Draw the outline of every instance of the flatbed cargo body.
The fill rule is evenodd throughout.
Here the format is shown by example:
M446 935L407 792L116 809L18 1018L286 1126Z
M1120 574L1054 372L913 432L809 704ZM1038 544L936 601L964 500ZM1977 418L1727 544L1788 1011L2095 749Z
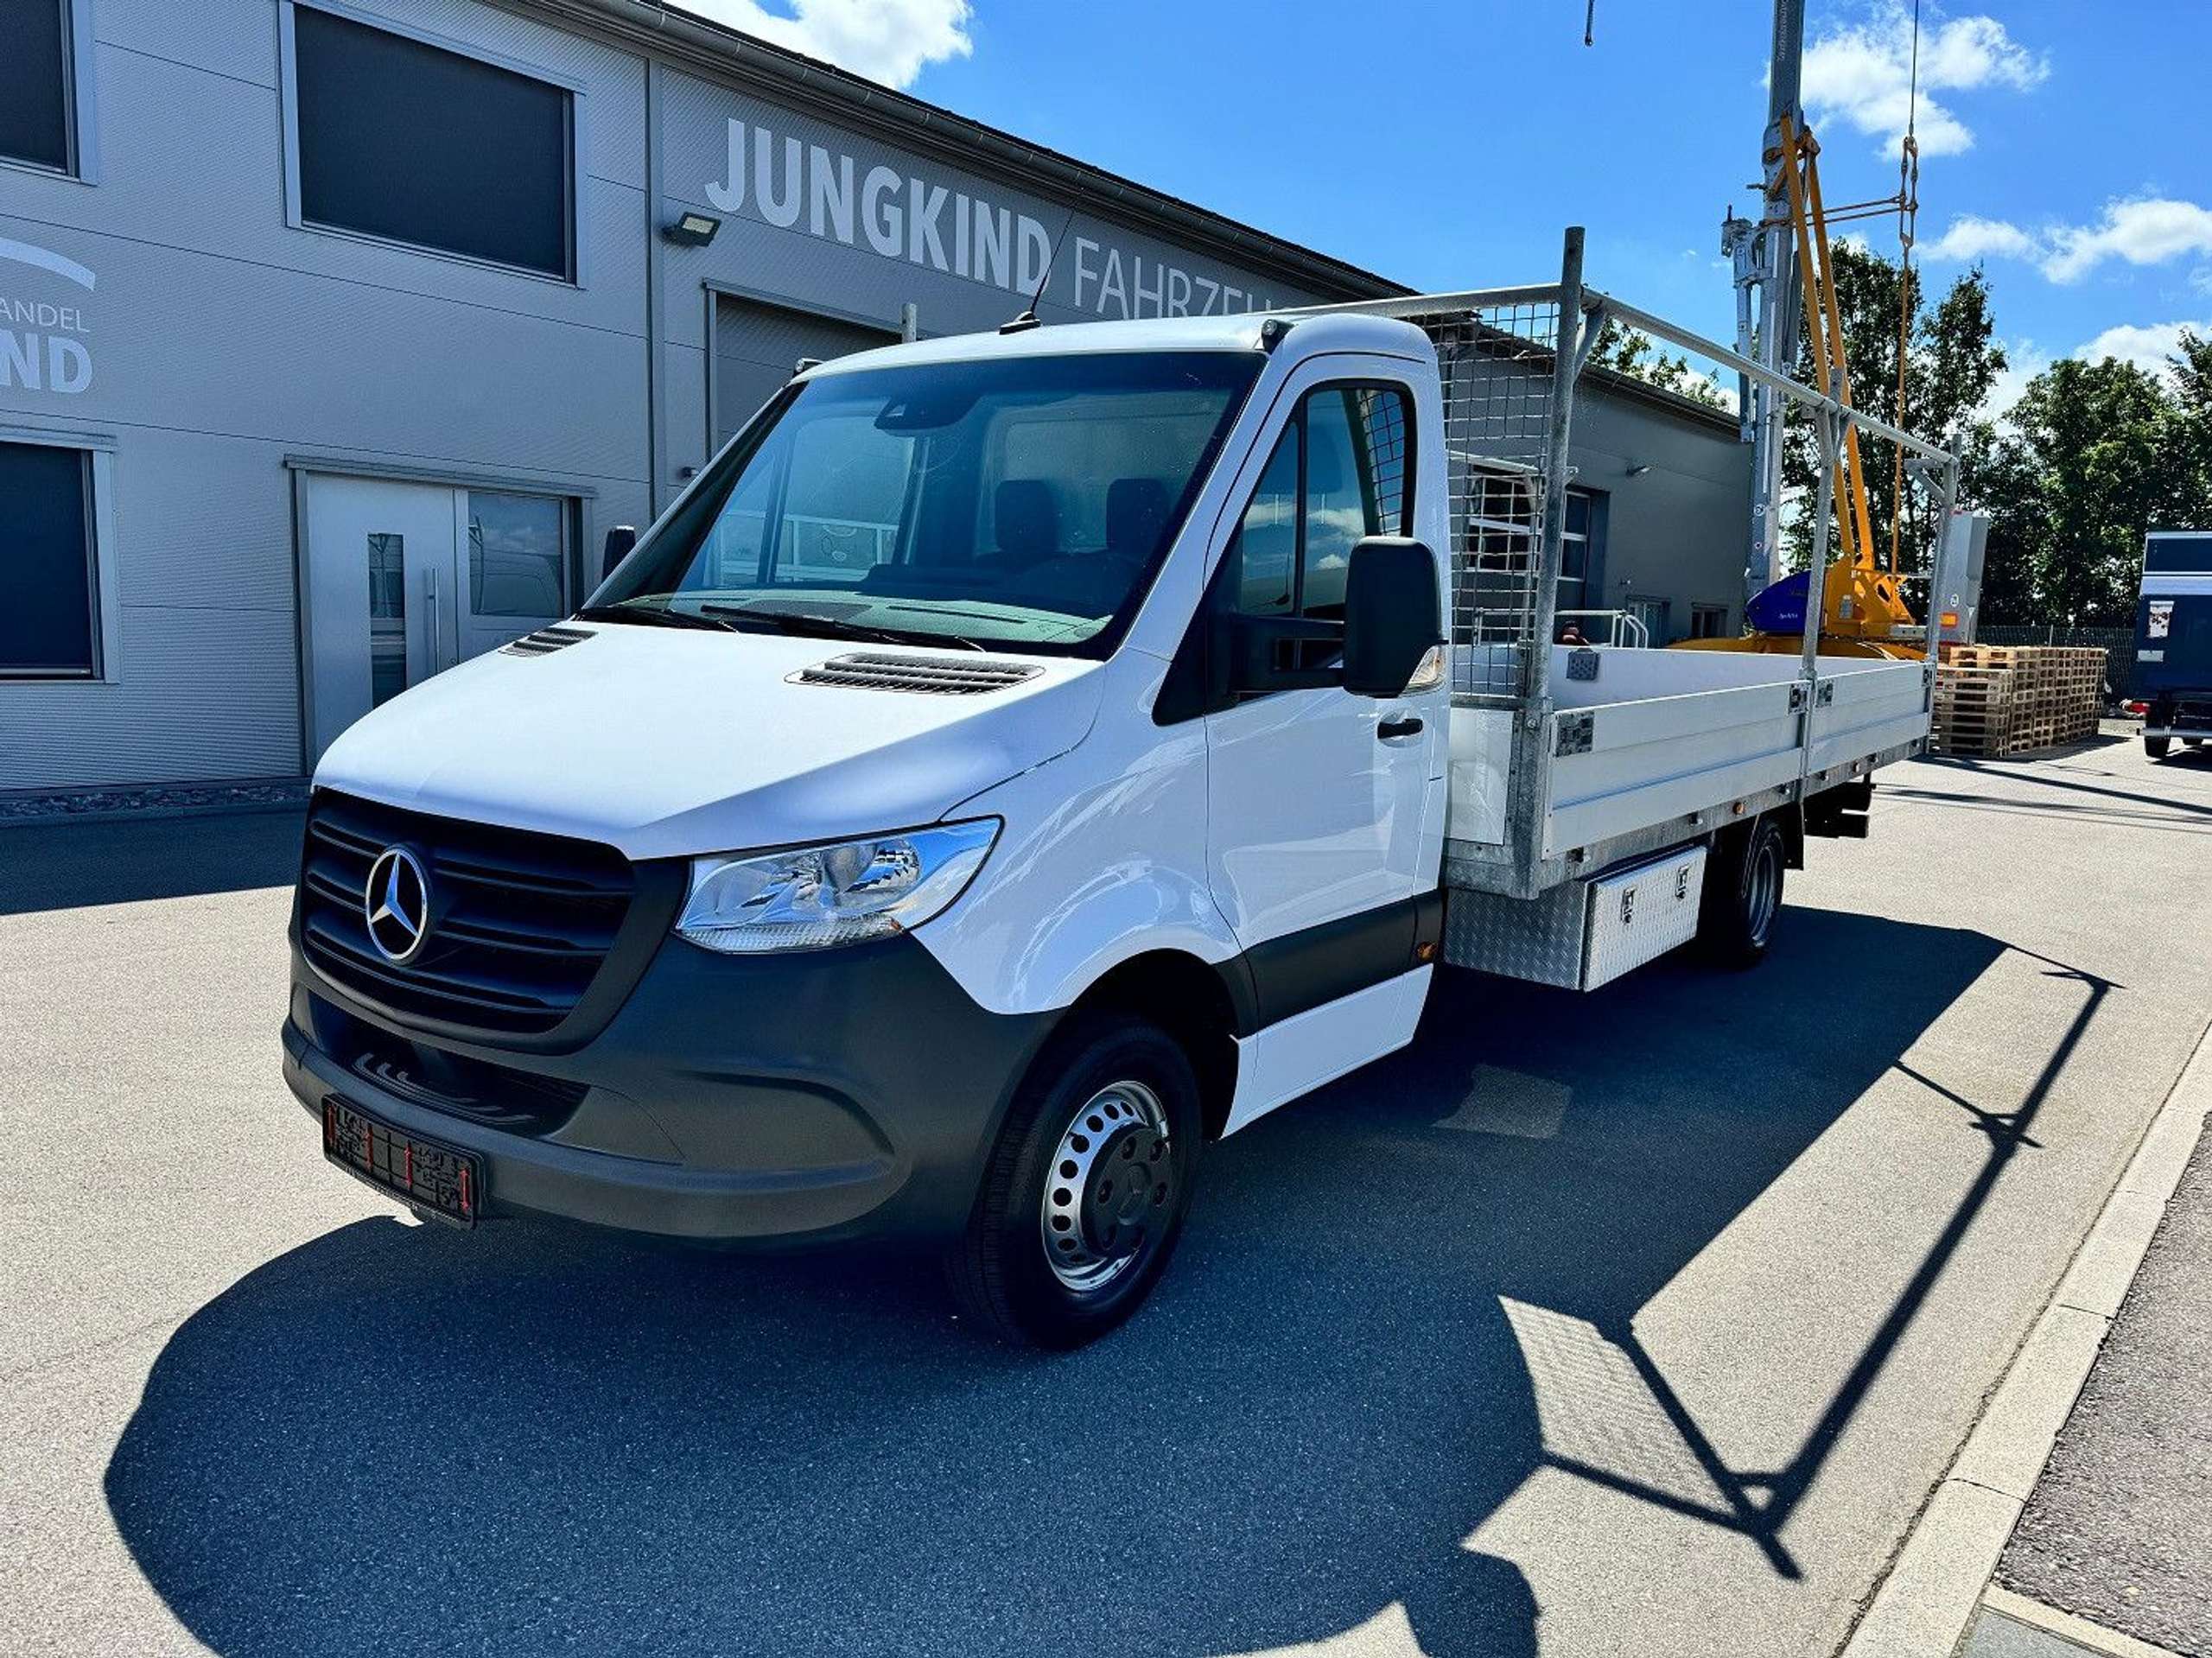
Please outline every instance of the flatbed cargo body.
M1811 798L1926 749L1931 677L1925 663L1821 657L1809 688L1789 657L1587 647L1553 647L1549 764L1543 771L1539 861L1526 867L1506 842L1506 804L1514 712L1476 694L1454 696L1445 877L1447 886L1500 893L1541 891L1630 857L1710 834L1730 818Z

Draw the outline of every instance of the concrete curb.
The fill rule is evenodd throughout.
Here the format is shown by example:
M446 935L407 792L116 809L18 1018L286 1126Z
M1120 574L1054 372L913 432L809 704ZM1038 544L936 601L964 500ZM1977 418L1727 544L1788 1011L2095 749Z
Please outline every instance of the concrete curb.
M2207 1026L2049 1302L1993 1392L1974 1427L1916 1520L1837 1658L1929 1658L1955 1653L1965 1639L2007 1540L2082 1388L2212 1111L2212 1026Z

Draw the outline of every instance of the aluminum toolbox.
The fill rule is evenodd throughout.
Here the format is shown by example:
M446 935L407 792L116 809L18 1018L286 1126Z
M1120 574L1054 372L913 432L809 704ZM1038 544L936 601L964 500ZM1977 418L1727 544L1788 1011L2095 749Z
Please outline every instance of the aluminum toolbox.
M1457 887L1446 894L1444 956L1450 964L1567 988L1591 990L1688 941L1696 932L1707 850L1699 845L1675 849L1589 880L1567 881L1528 900Z

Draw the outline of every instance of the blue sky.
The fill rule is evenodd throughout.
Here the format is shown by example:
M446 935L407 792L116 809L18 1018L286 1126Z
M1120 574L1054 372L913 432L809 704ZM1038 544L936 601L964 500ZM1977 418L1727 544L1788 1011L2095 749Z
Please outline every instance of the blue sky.
M1732 327L1732 297L1716 243L1723 208L1749 206L1764 106L1770 0L1597 0L1595 46L1582 45L1584 0L1117 0L1110 6L1014 0L687 0L690 5L967 114L1419 287L1448 288L1541 279L1556 270L1560 226L1587 226L1592 282L1723 338ZM1920 255L1939 285L1977 252L1989 269L1998 327L2015 359L2014 385L2053 357L2107 352L2154 363L2181 325L2212 326L2212 0L1993 0L1940 9L1923 0ZM1807 91L1831 204L1894 191L1910 0L1808 0ZM1875 246L1894 251L1891 225L1862 226Z

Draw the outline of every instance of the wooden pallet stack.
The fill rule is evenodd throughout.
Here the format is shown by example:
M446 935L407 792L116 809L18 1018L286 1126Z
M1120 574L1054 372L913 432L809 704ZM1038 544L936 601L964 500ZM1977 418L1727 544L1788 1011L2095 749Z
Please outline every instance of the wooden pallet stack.
M1935 688L1932 745L1940 752L1986 757L2023 753L2078 740L2095 734L2102 708L2107 651L2101 647L1950 645L1944 647Z

